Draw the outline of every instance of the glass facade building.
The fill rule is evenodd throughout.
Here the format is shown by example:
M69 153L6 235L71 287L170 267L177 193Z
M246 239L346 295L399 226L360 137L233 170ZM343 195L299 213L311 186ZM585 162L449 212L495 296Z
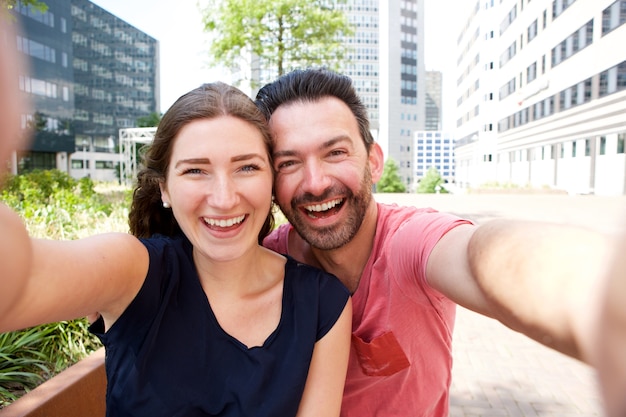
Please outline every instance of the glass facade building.
M351 0L342 5L350 22L355 26L354 36L343 40L350 46L349 62L341 71L352 78L355 88L368 109L371 126L375 138L382 148L386 158L392 158L398 166L398 172L404 184L408 187L415 181L413 168L414 158L413 133L425 129L425 86L424 45L423 29L424 25L424 0Z
M415 159L414 163L415 169L415 180L414 187L416 188L419 181L425 176L429 169L436 168L446 183L455 183L455 160L454 147L455 145L452 133L447 132L437 131L420 131L415 133Z
M34 129L34 135L29 147L18 153L18 171L57 168L79 178L87 175L98 180L113 180L117 178L116 168L119 162L118 145L118 132L120 128L136 127L138 118L159 111L158 41L87 0L45 0L49 10L43 13L18 3L13 13L21 25L21 32L17 37L18 48L28 59L28 73L20 76L20 88L31 102L31 111L22 117L22 126Z

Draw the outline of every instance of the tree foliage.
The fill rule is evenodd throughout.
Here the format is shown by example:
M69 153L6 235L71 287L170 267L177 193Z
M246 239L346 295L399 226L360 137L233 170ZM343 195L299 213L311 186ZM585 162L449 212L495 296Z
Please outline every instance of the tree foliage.
M445 182L441 176L439 172L436 167L431 167L424 176L419 183L417 191L419 193L447 193L447 190L442 186ZM436 188L439 187L439 189Z
M406 191L406 188L400 177L398 173L398 166L392 158L388 158L384 165L384 170L378 183L377 184L377 192L384 193L402 193Z
M0 0L0 18L8 20L10 22L14 22L14 18L7 11L13 10L18 2L24 6L28 6L32 9L41 12L39 13L44 13L47 11L48 7L46 3L42 1L38 0Z
M138 127L157 127L161 119L162 115L156 112L153 112L146 116L142 116L137 119L137 123Z
M205 30L214 36L210 51L215 64L220 64L235 69L244 57L253 57L258 58L263 70L275 70L277 75L282 75L291 68L322 65L336 69L344 60L348 48L340 41L340 36L349 36L355 32L339 5L346 0L210 0L202 12Z
M48 7L46 3L42 1L38 0L0 0L0 6L6 9L13 9L18 2L25 6L29 6L38 11L43 12L47 11Z

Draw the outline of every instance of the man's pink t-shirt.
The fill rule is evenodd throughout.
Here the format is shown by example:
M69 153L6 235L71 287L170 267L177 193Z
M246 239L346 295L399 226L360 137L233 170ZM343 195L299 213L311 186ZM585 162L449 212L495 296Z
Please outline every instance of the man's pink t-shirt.
M353 328L352 343L341 415L345 417L418 417L448 417L448 395L451 378L452 357L451 352L452 334L455 316L455 304L427 284L425 276L427 260L434 246L444 234L456 226L470 222L449 214L440 213L433 210L382 204L378 203L378 218L374 245L357 290L353 295ZM287 224L280 227L264 240L264 246L284 254L288 251L288 235L294 229Z

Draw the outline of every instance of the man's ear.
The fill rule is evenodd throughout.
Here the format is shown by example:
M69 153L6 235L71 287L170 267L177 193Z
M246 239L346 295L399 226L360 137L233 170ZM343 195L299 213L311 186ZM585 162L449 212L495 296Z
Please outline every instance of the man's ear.
M384 157L382 149L378 143L374 142L370 147L369 156L368 156L372 178L373 184L377 183L382 175L384 168Z

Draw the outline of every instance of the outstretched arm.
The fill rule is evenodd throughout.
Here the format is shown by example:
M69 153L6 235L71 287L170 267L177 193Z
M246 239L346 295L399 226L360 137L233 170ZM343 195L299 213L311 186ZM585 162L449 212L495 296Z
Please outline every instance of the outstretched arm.
M5 205L0 202L0 228L2 231L0 234L0 275L1 279L0 304L0 317L4 317L15 301L23 291L30 269L32 255L32 251L28 234L19 216Z
M27 238L26 245L32 249L27 256L18 255L11 260L13 272L8 273L3 263L0 278L0 305L5 306L0 317L0 332L19 329L39 324L83 317L95 311L101 312L108 327L117 319L137 293L145 278L148 268L148 254L144 246L133 235L122 233L109 233L72 241L59 241ZM2 237L14 241L15 236L22 238L25 233L23 226L8 231L1 221ZM0 248L0 258L5 259L13 254L13 248Z
M589 230L571 226L512 220L494 220L479 226L459 226L445 235L435 247L429 260L427 278L430 284L459 304L478 312L497 319L509 327L561 352L593 364L594 325L598 322L603 273L612 250L610 238Z
M326 417L339 416L346 376L351 337L352 321L352 304L349 298L344 310L331 330L321 339L316 343L303 395L298 412L297 417Z
M597 327L596 344L596 354L598 362L598 370L608 417L622 417L626 415L626 370L626 235L626 231L622 236L620 243L617 247L612 261L603 295L603 304L599 322Z

